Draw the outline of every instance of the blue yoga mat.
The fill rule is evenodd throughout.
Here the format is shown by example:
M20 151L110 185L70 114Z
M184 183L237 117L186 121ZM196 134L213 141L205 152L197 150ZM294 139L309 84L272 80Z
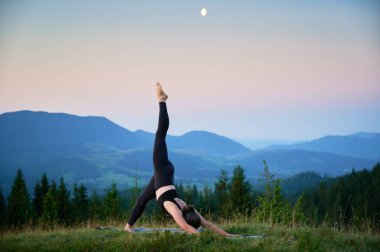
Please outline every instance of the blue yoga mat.
M137 228L133 228L133 230L137 233L144 233L163 232L180 233L184 233L184 231L179 228L153 228L139 227ZM242 238L255 239L262 238L265 236L261 235L240 235L242 236L234 237L227 237L230 239ZM100 230L104 230L121 231L125 231L121 228L120 228L109 226L99 226L94 229ZM202 232L206 230L202 228L198 228L198 232Z

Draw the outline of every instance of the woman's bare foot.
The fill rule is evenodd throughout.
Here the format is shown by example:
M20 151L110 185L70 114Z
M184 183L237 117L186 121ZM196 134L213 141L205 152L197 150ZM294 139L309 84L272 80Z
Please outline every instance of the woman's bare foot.
M135 232L129 224L127 224L123 229L123 230L131 233L135 233Z
M166 101L168 97L168 95L164 92L160 83L158 81L156 85L156 89L157 97L159 102L166 102Z

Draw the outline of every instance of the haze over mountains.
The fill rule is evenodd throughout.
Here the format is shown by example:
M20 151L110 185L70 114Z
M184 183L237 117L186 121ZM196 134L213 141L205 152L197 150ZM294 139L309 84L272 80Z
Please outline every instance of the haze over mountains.
M121 187L134 186L137 177L140 186L144 184L152 174L152 147L155 134L139 130L133 132L117 125L103 117L82 117L61 113L19 111L0 114L0 183L5 193L9 190L17 169L22 168L29 187L33 185L44 171L49 177L57 179L62 175L67 183L83 183L90 189L104 189L114 182ZM204 131L192 131L180 136L168 136L169 157L176 169L176 182L203 184L212 184L222 167L231 173L234 166L238 164L243 166L249 179L255 180L263 170L262 160L266 160L272 173L280 177L287 177L303 171L314 171L335 176L349 172L353 168L357 169L370 168L380 160L380 133L359 133L347 136L327 136L313 141L289 145L271 146L261 150L253 151L241 144L228 138Z
M266 148L267 149L284 149L293 150L297 149L313 151L320 152L325 152L354 157L374 159L378 159L380 156L380 148L379 144L380 140L380 134L374 133L359 132L357 133L345 136L326 136L312 141L287 145L273 145Z

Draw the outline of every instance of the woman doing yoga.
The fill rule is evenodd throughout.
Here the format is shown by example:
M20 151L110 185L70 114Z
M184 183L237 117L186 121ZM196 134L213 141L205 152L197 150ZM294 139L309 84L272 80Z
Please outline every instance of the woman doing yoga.
M169 161L165 138L169 127L169 119L166 104L167 96L162 89L161 85L157 82L156 86L156 90L159 103L159 117L158 128L155 137L153 156L154 174L145 188L139 197L128 222L124 228L125 231L134 232L132 227L143 212L147 203L155 197L161 210L166 214L171 215L180 228L190 234L194 234L198 233L197 229L200 225L221 235L227 237L238 236L230 234L203 218L191 205L187 205L184 201L179 198L174 185L174 165Z

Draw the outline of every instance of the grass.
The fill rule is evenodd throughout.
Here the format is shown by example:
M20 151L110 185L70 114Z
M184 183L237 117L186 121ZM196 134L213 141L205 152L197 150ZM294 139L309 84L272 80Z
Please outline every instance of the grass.
M122 231L102 230L94 230L95 224L84 227L72 229L64 228L57 228L53 230L44 230L40 228L27 228L17 231L8 231L1 234L0 243L0 251L127 251L380 251L380 234L359 233L352 231L341 231L326 227L313 228L309 227L298 227L274 226L260 223L235 221L236 222L224 222L220 225L229 232L250 235L264 235L264 238L256 239L237 238L233 239L227 239L206 231L197 236L178 233L142 233L130 234ZM143 223L138 226L153 227L158 227L158 224ZM115 226L123 227L121 223Z

